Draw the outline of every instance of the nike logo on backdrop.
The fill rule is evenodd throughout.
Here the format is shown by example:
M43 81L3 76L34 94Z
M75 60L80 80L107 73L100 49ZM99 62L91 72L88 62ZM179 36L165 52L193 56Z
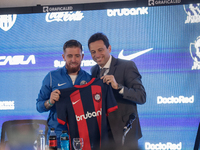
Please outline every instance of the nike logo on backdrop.
M58 86L61 86L67 84L65 83L59 84L58 82Z
M71 103L74 105L79 101L80 101L80 99L74 102Z
M154 48L150 48L139 52L136 52L136 53L125 56L123 54L124 50L121 50L121 51L118 56L118 58L122 59L129 60L133 59L139 56L152 50Z

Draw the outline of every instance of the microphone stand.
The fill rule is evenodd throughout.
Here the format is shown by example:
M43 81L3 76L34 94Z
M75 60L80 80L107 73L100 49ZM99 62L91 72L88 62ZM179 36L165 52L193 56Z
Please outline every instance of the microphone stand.
M129 119L126 125L123 130L123 134L124 133L122 137L122 147L124 145L125 139L125 138L127 134L130 130L132 128L132 124L133 122L136 118L134 114L133 114L129 116Z
M126 135L130 130L132 128L132 124L129 128L125 129L126 127L124 129L124 133L122 139L122 147L124 144Z

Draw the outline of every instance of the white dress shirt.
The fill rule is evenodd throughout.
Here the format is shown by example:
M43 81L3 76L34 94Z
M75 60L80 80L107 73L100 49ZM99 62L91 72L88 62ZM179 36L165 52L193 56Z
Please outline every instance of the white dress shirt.
M105 63L104 67L98 66L101 68L99 69L107 68L107 69L104 73L103 75L107 75L108 74L111 63L112 59L112 58L111 54L110 57L106 64ZM123 94L124 90L124 86L119 92L121 94Z

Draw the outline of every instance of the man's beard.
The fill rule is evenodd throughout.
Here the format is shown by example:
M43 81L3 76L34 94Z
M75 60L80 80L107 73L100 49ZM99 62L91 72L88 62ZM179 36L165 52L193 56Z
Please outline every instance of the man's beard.
M66 69L67 67L68 74L71 73L75 73L80 70L80 65L76 66L78 67L73 67L73 68L68 64L66 64Z

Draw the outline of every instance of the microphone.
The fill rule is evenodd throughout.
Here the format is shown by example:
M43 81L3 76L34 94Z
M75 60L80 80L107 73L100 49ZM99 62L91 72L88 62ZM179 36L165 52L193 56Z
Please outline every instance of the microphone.
M132 124L133 122L136 118L134 114L131 114L129 117L129 119L123 129L123 134L124 132L122 139L122 147L124 144L126 135L132 127Z
M132 124L133 122L136 118L134 114L131 114L129 117L129 119L124 127L123 132L127 131L129 128L129 131L132 127Z

